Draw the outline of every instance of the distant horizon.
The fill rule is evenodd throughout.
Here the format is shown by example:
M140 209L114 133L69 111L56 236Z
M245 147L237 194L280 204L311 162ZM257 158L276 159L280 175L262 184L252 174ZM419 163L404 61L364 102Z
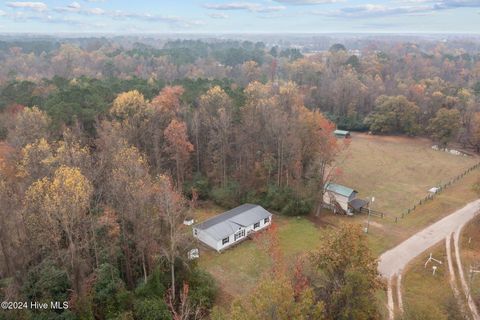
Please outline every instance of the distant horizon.
M89 37L117 36L124 37L149 36L173 36L177 35L190 36L248 36L265 35L280 36L284 35L293 36L331 36L335 35L350 36L371 36L377 35L408 36L467 36L480 37L480 30L478 33L446 32L384 32L379 31L375 32L293 32L249 32L227 33L203 32L160 32L128 33L106 32L91 32L85 33L63 32L42 33L28 32L0 32L0 36L40 36L51 37L64 36Z
M0 4L0 33L27 33L50 34L66 33L85 34L95 33L108 34L186 34L235 34L306 33L318 34L331 33L434 34L480 34L480 0L393 0L389 1L371 0L261 0L255 1L243 0L189 0L181 1L165 0L157 3L152 1L140 0L133 2L125 0L45 0L43 1L5 1Z

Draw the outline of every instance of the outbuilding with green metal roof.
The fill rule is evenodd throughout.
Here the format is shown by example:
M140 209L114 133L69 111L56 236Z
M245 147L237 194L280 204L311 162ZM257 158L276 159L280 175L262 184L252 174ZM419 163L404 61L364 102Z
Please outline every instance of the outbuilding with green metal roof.
M342 211L347 214L353 214L353 210L357 210L361 208L355 208L360 205L355 202L358 192L352 188L331 182L330 182L325 185L324 195L323 199L325 204L335 212ZM361 206L365 205L362 201ZM349 205L351 204L355 204L355 206Z

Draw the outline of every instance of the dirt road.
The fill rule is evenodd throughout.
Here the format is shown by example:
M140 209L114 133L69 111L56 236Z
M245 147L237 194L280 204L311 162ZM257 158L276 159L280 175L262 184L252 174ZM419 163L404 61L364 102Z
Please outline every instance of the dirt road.
M480 208L480 200L476 200L424 229L403 242L394 248L382 254L379 261L379 271L385 278L389 279L396 275L400 274L407 264L413 259L426 250L439 242L444 240L447 236L455 231L473 218Z
M480 208L480 199L470 203L446 217L440 220L417 233L394 248L382 254L379 260L379 271L388 281L388 299L389 319L394 319L394 304L391 285L393 278L397 277L401 277L402 272L409 262L432 246L447 238L451 237L452 233L459 233L462 227L468 222L475 217ZM398 301L402 302L400 289L398 287ZM397 286L400 287L400 280Z

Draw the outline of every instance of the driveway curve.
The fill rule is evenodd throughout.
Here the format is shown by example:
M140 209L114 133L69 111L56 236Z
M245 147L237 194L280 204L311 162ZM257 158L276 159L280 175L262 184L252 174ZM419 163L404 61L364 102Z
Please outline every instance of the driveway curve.
M450 234L456 231L467 222L474 218L480 208L480 199L468 204L464 207L436 222L420 231L397 246L387 251L380 256L378 268L380 273L386 278L389 279L401 273L409 262L416 257L429 248L443 240Z

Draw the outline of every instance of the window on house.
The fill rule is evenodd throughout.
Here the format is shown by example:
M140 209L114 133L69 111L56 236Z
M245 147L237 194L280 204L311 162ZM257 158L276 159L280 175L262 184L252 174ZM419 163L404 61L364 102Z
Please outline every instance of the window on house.
M260 227L260 222L258 222L254 224L254 229L256 229Z
M224 245L228 243L229 243L229 237L225 238L222 240L222 245Z
M239 231L234 235L234 241L236 241L240 238L244 237L245 235L245 229L243 229Z
M266 224L270 222L270 218L269 217L264 219L264 224Z

